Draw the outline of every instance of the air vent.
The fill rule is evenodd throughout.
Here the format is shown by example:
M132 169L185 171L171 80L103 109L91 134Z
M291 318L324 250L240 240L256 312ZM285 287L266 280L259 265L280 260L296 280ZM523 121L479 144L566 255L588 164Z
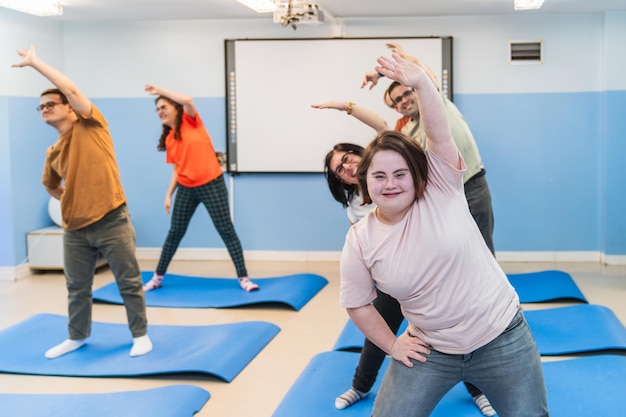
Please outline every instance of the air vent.
M543 63L542 50L542 41L529 41L525 42L517 41L509 41L510 47L509 63L515 64L524 63Z

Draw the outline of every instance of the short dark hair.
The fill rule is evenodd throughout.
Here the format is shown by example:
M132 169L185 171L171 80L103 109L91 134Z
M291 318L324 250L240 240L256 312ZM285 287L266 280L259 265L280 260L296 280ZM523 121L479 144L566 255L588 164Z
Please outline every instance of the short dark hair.
M324 169L324 173L331 193L336 201L342 204L343 207L347 207L349 202L355 194L358 194L358 186L355 184L347 184L337 177L330 167L330 163L333 156L336 152L350 152L361 157L365 148L359 145L351 143L339 143L334 146L332 150L328 152L325 158Z
M49 88L41 93L39 97L43 97L44 95L55 94L59 96L63 104L68 104L69 102L66 96L60 89L56 88Z
M392 131L382 131L376 137L367 147L363 153L361 161L357 169L357 176L359 183L360 189L363 195L363 203L368 205L372 203L367 187L367 171L375 154L380 151L387 150L394 151L400 154L407 163L410 172L413 180L416 196L415 201L422 197L425 191L428 179L428 165L426 155L423 149L415 140L400 132Z
M388 87L385 93L384 97L389 97L389 101L393 104L388 104L385 99L385 103L390 107L395 109L395 104L391 98L391 93L396 87L401 86L403 85L397 81L393 81Z

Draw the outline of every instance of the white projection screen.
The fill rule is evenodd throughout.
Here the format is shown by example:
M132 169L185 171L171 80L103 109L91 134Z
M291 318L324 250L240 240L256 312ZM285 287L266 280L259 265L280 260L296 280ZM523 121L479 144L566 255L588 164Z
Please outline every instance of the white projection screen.
M372 90L360 87L365 72L374 70L378 55L391 55L386 43L398 43L409 53L418 57L437 74L441 89L452 99L452 37L414 38L267 39L239 39L225 40L226 71L226 120L228 173L323 173L323 158L337 142L351 142L365 145L376 135L373 130L345 112L331 109L315 109L310 106L331 100L350 101L369 108L382 116L392 129L399 114L384 104L383 95L391 80L382 78Z

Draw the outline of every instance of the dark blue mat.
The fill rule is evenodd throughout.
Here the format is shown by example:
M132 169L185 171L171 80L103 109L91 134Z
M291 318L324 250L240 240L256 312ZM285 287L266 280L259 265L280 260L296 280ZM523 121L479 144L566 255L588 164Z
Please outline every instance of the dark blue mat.
M535 337L540 354L545 355L560 355L573 353L592 352L619 349L626 349L626 330L624 326L610 309L603 306L586 304L538 310L528 310L524 312L526 319ZM363 347L364 335L350 319L347 323L332 350L358 350ZM406 329L407 323L405 319L398 333L402 333Z
M21 417L33 417L37 416L56 417L87 416L92 417L179 417L192 416L199 411L210 398L210 394L204 389L190 385L174 385L146 390L95 394L0 394L0 416Z
M522 303L534 303L561 300L575 300L587 303L586 299L572 278L571 275L563 271L555 270L541 271L526 273L507 274L508 279L518 294Z
M626 350L626 328L609 308L600 305L582 304L571 306L547 309L525 311L525 317L535 337L539 351L543 355L558 355L587 352L598 352L608 350Z
M198 308L223 308L265 303L283 303L298 311L318 293L328 282L324 277L314 274L299 274L270 278L252 278L261 287L258 291L246 292L241 289L236 278L209 278L195 277L171 274L166 274L162 288L146 293L146 305L153 307ZM94 291L93 300L118 304L123 303L115 281ZM151 279L153 272L142 272L142 278L145 283Z
M200 373L213 375L227 382L232 381L245 367L274 337L281 330L273 324L259 321L207 326L179 326L149 325L149 335L154 345L154 350L145 356L129 357L132 338L127 325L97 322L93 323L91 336L86 345L74 352L53 360L46 359L44 355L46 350L65 339L67 334L67 316L40 314L0 331L0 345L2 349L0 356L0 372L8 373L65 376L131 376L178 373Z
M273 417L316 417L320 416L329 417L370 417L374 400L389 362L389 357L385 360L379 372L379 376L370 393L366 398L343 410L337 410L334 406L335 398L349 388L352 381L353 374L359 359L359 354L351 352L325 352L315 356L296 381L274 412ZM474 404L470 395L462 384L458 384L444 398L434 411L431 417L481 417L482 415Z
M345 350L359 350L363 348L365 336L350 318L348 320L332 349L336 351ZM403 333L406 329L408 324L409 323L404 319L397 333L399 335Z
M561 361L543 363L551 417L623 417L626 402L626 357L611 355L601 355ZM375 397L389 362L389 357L384 362L376 382L369 396L344 410L335 409L333 400L350 386L354 370L358 364L359 354L350 352L325 352L314 357L288 392L274 413L272 417L334 417L370 417ZM431 417L481 417L482 415L473 403L463 384L457 384L441 401L433 412Z
M548 396L550 417L623 417L626 413L626 357L615 355L597 355L568 360L548 362L543 364Z

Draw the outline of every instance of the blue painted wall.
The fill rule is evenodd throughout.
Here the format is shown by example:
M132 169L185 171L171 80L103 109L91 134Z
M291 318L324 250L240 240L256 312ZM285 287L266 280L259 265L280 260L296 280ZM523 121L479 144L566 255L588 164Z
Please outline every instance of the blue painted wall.
M472 127L487 168L496 217L495 242L497 251L597 251L612 255L626 255L626 201L623 189L626 124L623 110L626 106L626 13L614 13L607 16L536 16L358 20L346 23L346 36L426 36L435 33L454 36L455 101ZM218 150L225 150L225 126L223 44L225 38L329 37L331 28L320 26L302 27L294 34L266 21L226 22L101 22L55 23L0 10L0 79L5 81L0 87L0 267L20 265L26 258L26 232L51 224L47 214L48 196L39 182L46 148L56 140L56 131L42 123L35 109L39 93L50 85L31 69L11 69L17 47L36 43L41 57L67 73L104 113L109 122L140 248L161 248L170 222L163 210L163 199L172 171L155 147L161 130L152 99L143 92L144 83L153 83L193 95ZM322 174L244 174L225 179L234 196L235 223L245 250L286 251L340 251L348 225L344 210L330 198ZM506 46L509 39L545 39L546 63L533 66L510 66L506 61ZM198 211L181 246L185 248L222 248L222 244L205 212ZM594 58L581 61L567 46L577 44L577 53ZM195 65L180 67L193 54ZM93 45L100 49L116 53L95 54ZM356 123L342 118L341 123Z
M11 162L9 133L8 104L8 98L4 97L0 97L0 266L15 265L14 244L12 238L14 234L13 229L12 191L11 184L12 177L11 172Z
M549 94L513 94L457 95L455 100L472 128L487 170L496 219L495 234L496 249L502 251L596 251L600 249L601 184L600 180L602 143L601 125L603 93L553 93Z
M603 196L607 203L606 210L606 216L604 220L606 243L602 249L609 255L621 255L626 254L626 184L625 180L626 176L626 91L608 91L606 95L606 142L603 147L605 151L603 166L605 170L605 186L602 190Z

